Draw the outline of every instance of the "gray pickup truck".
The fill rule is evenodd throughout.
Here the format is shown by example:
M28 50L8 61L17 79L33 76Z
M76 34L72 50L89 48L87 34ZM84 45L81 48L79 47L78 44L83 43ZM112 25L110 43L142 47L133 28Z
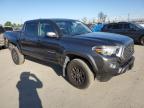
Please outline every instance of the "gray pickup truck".
M128 37L121 35L109 33L104 33L100 32L94 33L89 28L79 21L75 20L67 19L39 19L37 20L26 21L21 31L9 32L5 32L5 37L8 41L8 44L11 50L12 60L13 58L14 63L18 65L24 63L25 57L26 56L32 57L44 61L52 62L60 65L63 69L63 76L73 85L78 88L83 89L88 87L92 83L94 79L98 77L102 77L106 74L110 74L112 76L117 75L124 72L129 69L132 69L134 62L134 55L133 57L134 49L134 43L132 39Z

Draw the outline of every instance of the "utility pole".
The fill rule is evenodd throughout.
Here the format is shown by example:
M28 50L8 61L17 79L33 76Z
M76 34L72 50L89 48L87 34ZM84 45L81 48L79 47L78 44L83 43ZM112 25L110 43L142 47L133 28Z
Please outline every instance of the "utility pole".
M22 24L22 16L21 18L20 21L21 19L20 23Z
M130 14L128 12L128 23L130 20Z

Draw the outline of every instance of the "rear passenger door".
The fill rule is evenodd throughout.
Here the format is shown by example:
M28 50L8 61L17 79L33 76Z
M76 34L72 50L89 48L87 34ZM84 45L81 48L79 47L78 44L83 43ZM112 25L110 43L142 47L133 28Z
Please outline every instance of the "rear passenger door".
M28 55L27 54L35 57L36 55L37 57L38 51L38 47L37 49L38 43L38 22L27 22L24 27L24 29L21 34L20 40L21 42L21 46L22 50L24 53L24 54Z

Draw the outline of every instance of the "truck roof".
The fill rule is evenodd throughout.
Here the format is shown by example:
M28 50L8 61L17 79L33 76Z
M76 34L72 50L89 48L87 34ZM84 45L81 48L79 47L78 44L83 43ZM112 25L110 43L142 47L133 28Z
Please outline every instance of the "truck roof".
M41 21L77 21L73 19L58 18L51 18L49 19L41 19L29 20L25 22L28 22Z

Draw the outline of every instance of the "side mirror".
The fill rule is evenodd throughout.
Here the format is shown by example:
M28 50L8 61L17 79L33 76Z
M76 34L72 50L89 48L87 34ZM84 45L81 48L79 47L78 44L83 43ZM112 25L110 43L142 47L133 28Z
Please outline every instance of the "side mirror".
M56 38L58 37L56 33L52 32L47 32L47 36L49 37Z

